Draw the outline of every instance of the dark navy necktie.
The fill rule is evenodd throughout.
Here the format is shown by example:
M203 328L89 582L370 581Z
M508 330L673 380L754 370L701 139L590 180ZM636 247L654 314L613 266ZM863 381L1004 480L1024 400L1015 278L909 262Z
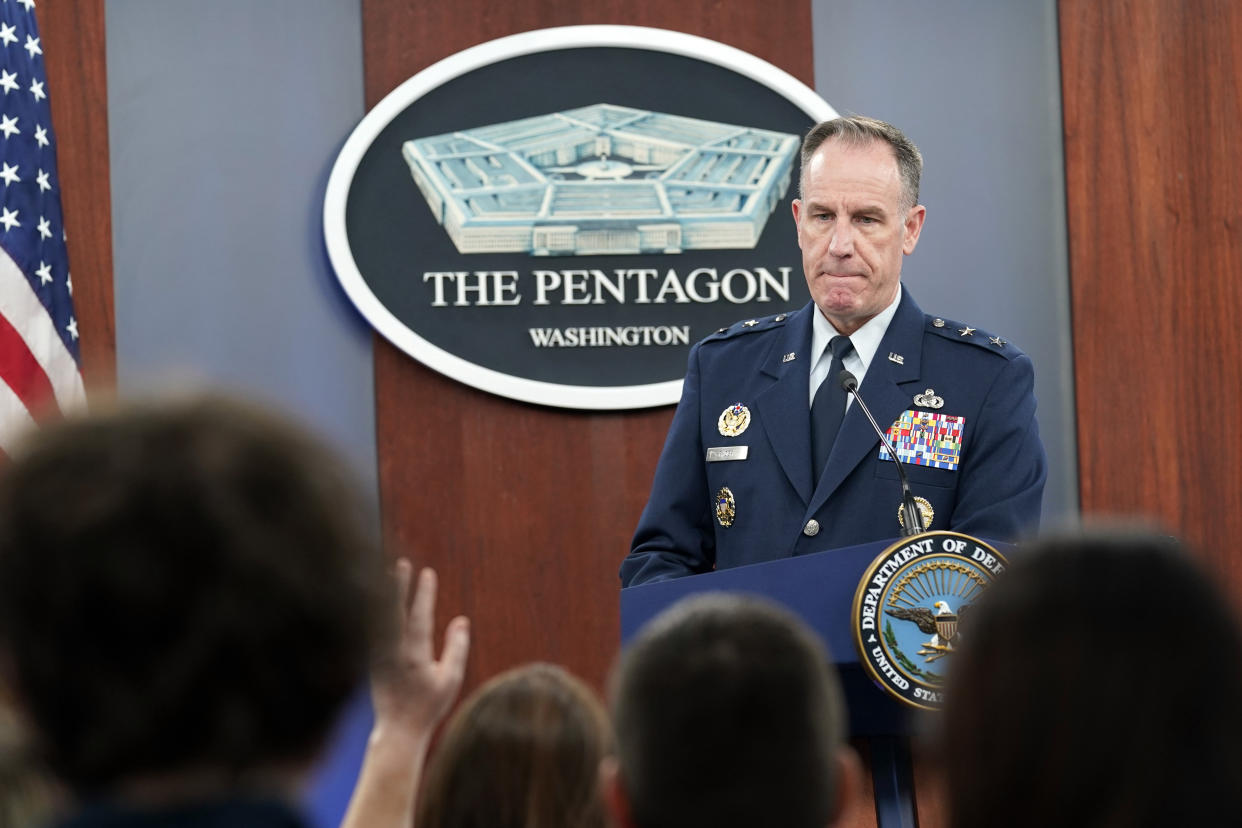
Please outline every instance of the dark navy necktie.
M811 407L811 440L814 477L817 482L822 473L845 415L847 395L836 378L842 369L845 356L854 350L850 338L843 336L834 336L827 346L833 356L830 371L818 388Z

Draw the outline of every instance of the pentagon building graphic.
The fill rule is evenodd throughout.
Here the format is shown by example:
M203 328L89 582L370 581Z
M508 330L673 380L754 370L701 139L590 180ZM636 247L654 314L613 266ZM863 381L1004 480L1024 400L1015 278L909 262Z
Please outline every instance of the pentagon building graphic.
M674 253L692 249L746 249L755 247L771 212L786 193L800 139L794 135L602 104L404 142L402 151L417 186L460 253L525 252L535 255Z

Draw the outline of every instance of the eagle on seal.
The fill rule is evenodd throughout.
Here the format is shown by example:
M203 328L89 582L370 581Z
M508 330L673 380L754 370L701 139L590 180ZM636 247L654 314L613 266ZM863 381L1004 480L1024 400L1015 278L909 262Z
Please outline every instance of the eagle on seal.
M925 662L932 662L950 653L959 637L958 629L959 623L968 613L971 605L963 605L955 614L944 600L934 602L933 608L921 607L906 608L902 607L890 607L884 611L893 617L915 623L922 632L933 636L931 640L923 645L917 654L925 656Z

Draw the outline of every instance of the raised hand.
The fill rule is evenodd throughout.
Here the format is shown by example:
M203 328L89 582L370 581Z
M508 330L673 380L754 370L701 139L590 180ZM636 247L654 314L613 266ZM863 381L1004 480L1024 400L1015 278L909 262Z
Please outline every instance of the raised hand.
M412 604L409 600L413 569L408 560L402 559L396 563L397 601L394 606L396 637L393 648L375 664L372 673L372 695L377 727L399 728L408 736L421 736L427 739L455 700L462 684L469 647L469 621L459 615L447 625L442 656L437 662L434 655L433 630L437 583L435 571L426 567L420 572Z
M372 670L372 696L375 718L361 772L341 828L409 828L413 820L414 805L426 752L435 729L456 698L462 684L469 647L469 621L457 616L447 626L441 659L436 660L432 641L437 582L434 570L421 570L412 603L409 596L413 573L411 564L402 558L395 566L396 593L393 606L395 633L389 648L376 661Z

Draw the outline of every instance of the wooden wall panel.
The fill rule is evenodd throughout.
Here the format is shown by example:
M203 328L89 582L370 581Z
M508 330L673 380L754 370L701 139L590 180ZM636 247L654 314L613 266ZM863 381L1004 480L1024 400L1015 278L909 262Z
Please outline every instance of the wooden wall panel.
M1242 530L1242 448L1233 426L1242 404L1242 163L1242 5L1228 0L1061 0L1059 5L1081 500L1084 515L1135 515L1151 517L1200 547L1242 596L1242 558L1233 553Z
M116 380L111 231L104 0L53 0L39 4L36 11L45 55L54 131L58 142L58 159L70 268L73 279L75 311L79 327L83 370L88 389L114 390Z
M464 612L473 619L476 639L468 680L470 686L512 665L537 658L559 662L601 687L619 638L617 570L646 497L673 409L669 407L628 413L578 413L518 403L469 388L429 370L376 337L377 428L383 522L396 549L440 570L442 582L441 614ZM716 39L766 58L809 84L813 82L810 6L805 0L776 0L763 4L726 4L705 0L675 3L560 0L499 5L481 0L439 4L402 0L363 0L366 101L369 109L402 81L436 61L477 43L526 30L565 25L606 23L644 25L679 30Z

